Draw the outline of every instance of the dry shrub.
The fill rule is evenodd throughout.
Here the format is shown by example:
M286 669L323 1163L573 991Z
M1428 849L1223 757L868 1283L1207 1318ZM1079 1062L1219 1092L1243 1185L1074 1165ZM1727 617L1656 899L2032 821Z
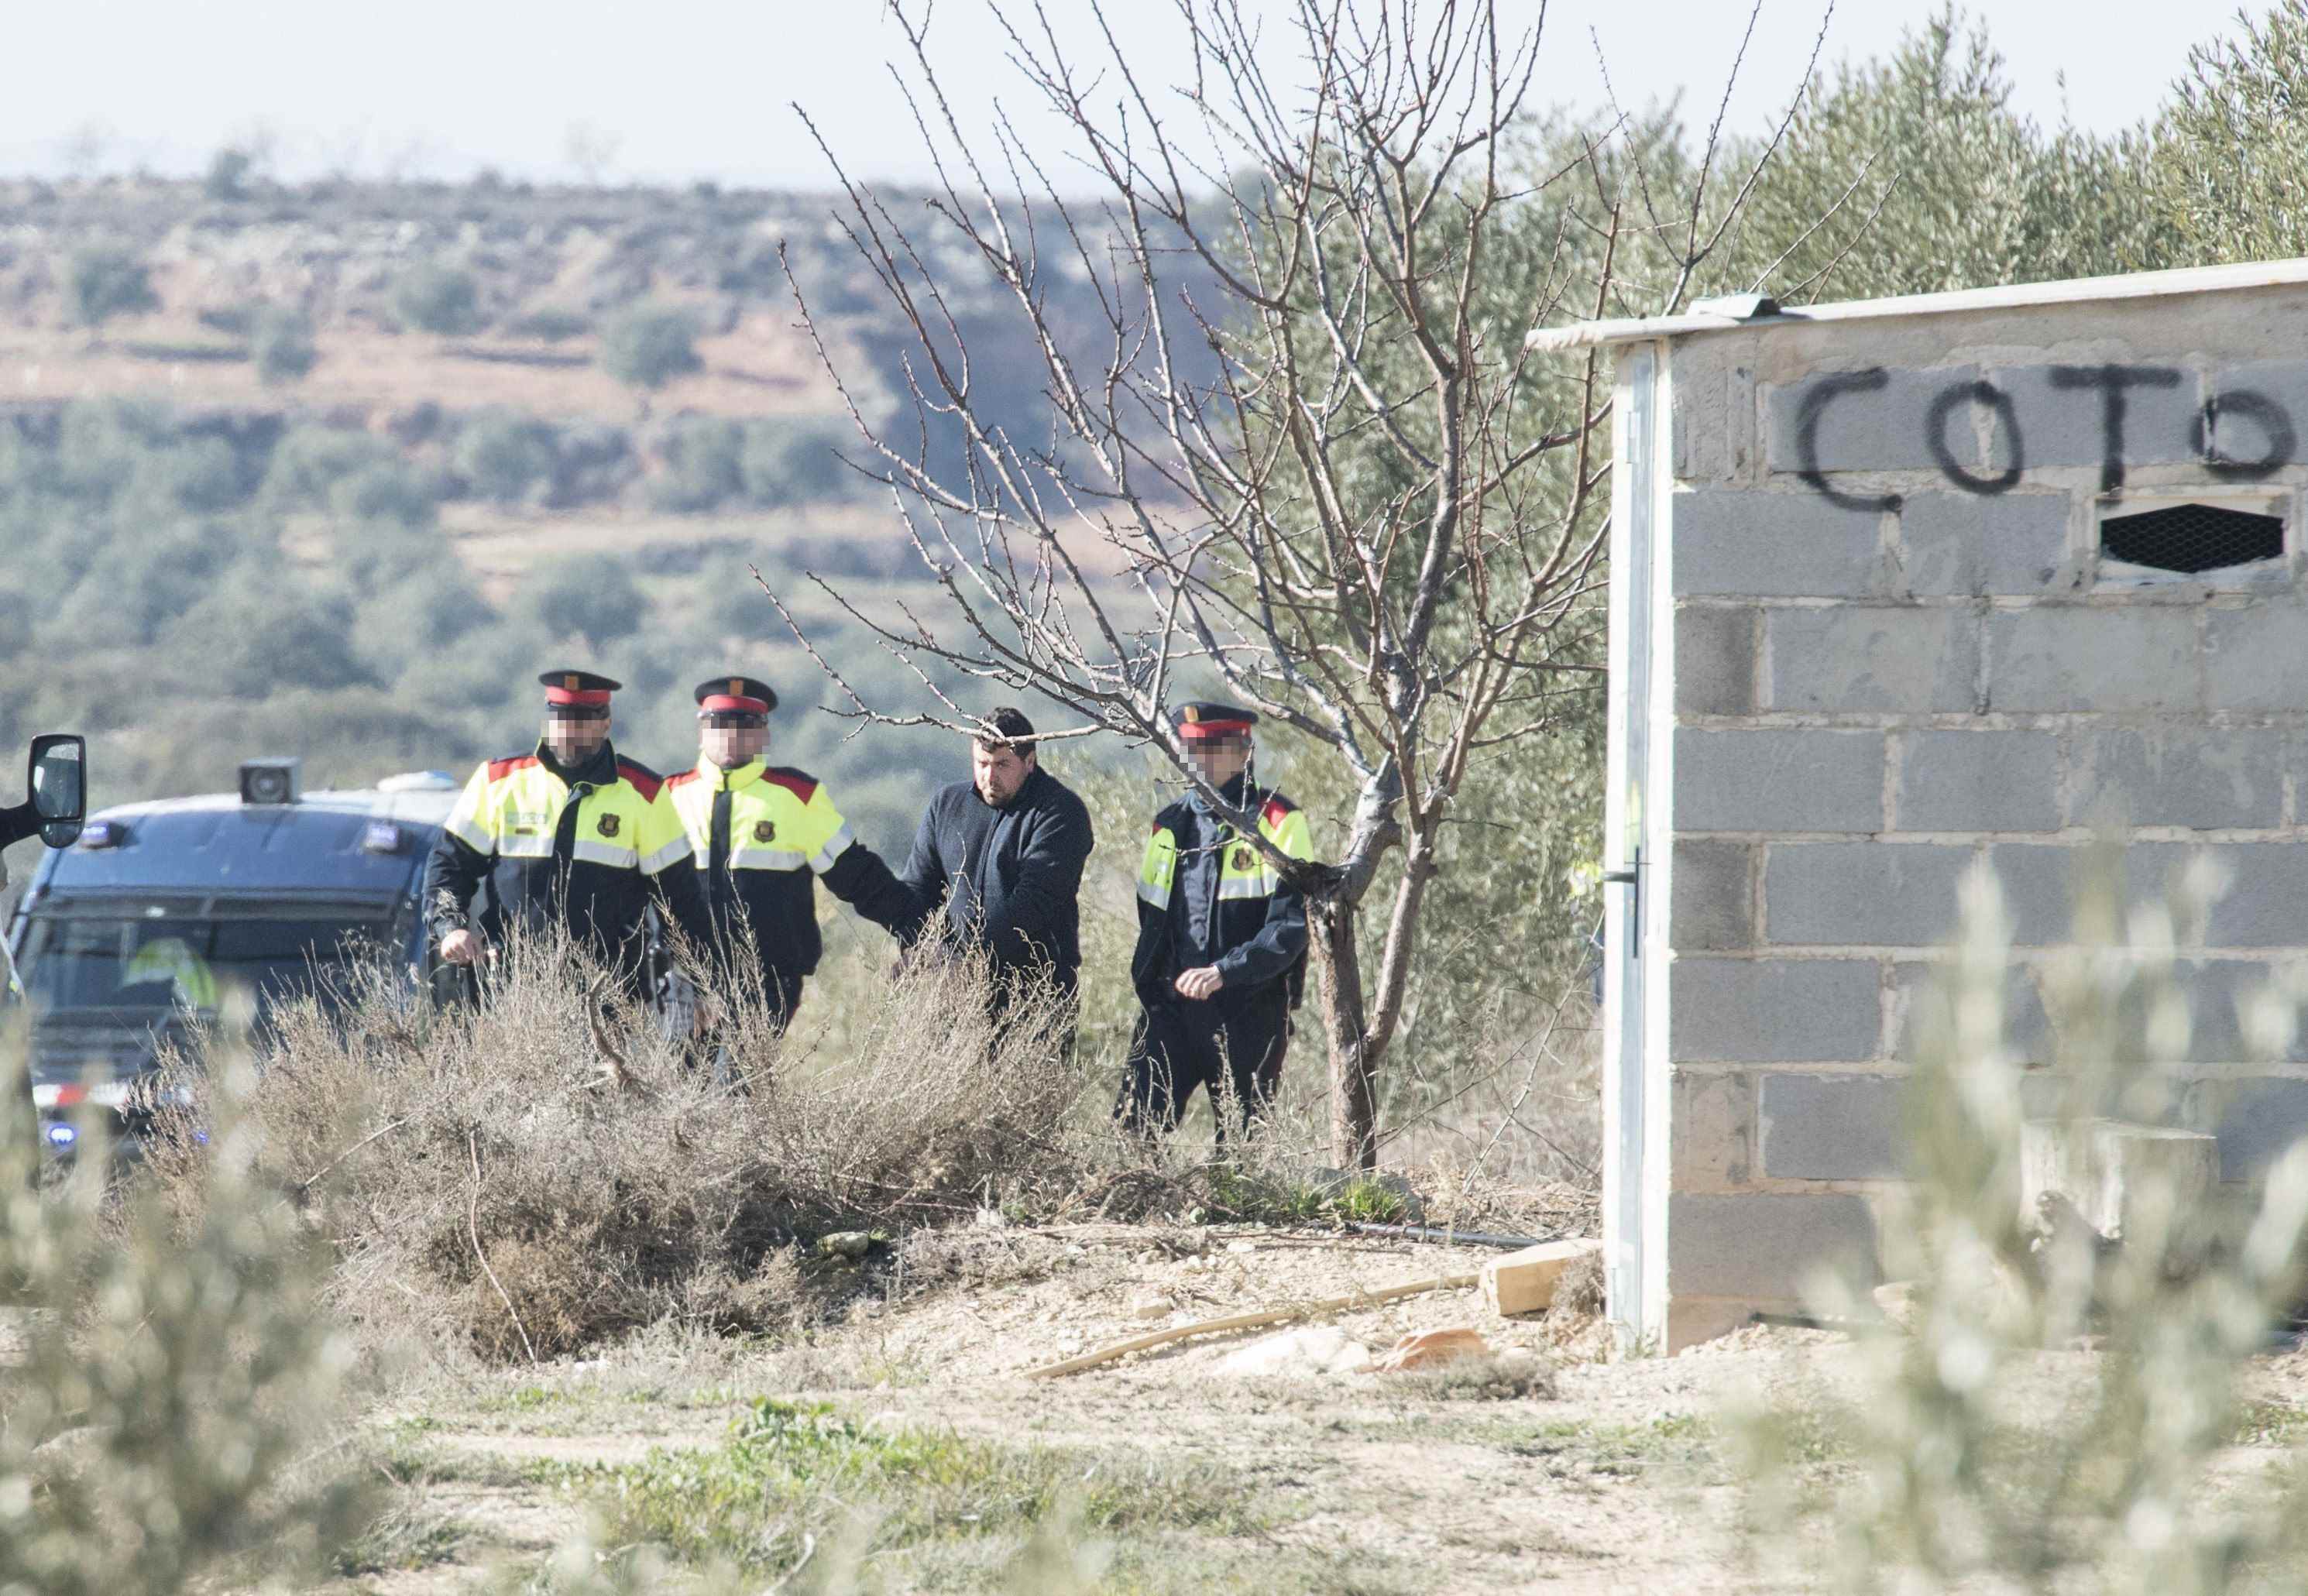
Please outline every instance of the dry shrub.
M263 1177L301 1196L308 1219L339 1250L334 1296L358 1320L460 1337L486 1358L547 1358L661 1319L736 1331L781 1326L812 1277L847 1290L856 1270L790 1255L797 1234L932 1221L974 1212L984 1192L1079 1180L1081 1164L1062 1133L1084 1077L1057 1044L1061 1009L1047 991L1021 992L998 1027L986 1017L980 969L917 965L843 1012L840 1051L804 1025L783 1036L743 991L718 991L732 1078L722 1081L659 1034L650 1015L619 996L589 1017L600 975L568 946L538 940L508 950L478 1006L435 1010L380 978L365 982L335 1015L310 1001L283 1015L251 1113ZM180 1206L197 1206L202 1161L182 1138L156 1151L154 1165Z
M39 1154L18 1031L0 1049L0 1590L75 1593L169 1591L228 1581L238 1588L304 1572L362 1527L362 1492L349 1460L324 1438L341 1409L348 1342L322 1308L329 1260L278 1189L257 1171L252 1128L232 1108L250 1072L245 1057L221 1051L203 1200L190 1216L160 1202L146 1182L114 1186L100 1120L84 1122L82 1156L70 1174L39 1189L32 1176Z

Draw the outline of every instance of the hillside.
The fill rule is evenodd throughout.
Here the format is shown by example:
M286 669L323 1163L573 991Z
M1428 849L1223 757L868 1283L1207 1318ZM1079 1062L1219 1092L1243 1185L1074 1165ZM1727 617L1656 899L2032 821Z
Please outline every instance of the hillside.
M891 848L951 756L934 734L841 740L848 726L808 710L832 697L748 571L754 566L849 668L901 692L911 677L807 584L805 571L834 573L881 605L900 602L922 565L886 499L834 454L859 455L857 431L798 319L779 250L807 293L853 397L880 424L892 414L911 335L884 307L821 195L548 189L499 184L253 187L116 178L80 184L0 184L0 660L19 689L0 709L0 743L57 725L94 733L98 802L218 786L249 752L304 753L321 780L357 782L413 765L453 768L532 735L531 678L546 664L594 664L627 680L617 736L639 758L676 766L693 757L686 684L731 667L765 674L789 694L779 748L853 794ZM671 324L694 355L622 382L617 345ZM1032 372L985 358L977 375L1029 428L1044 408ZM998 330L1000 304L958 303L965 324Z

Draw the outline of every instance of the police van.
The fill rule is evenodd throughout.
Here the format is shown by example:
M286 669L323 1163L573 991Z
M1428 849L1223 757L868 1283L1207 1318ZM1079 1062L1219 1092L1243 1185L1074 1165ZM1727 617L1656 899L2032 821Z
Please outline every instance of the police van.
M73 845L44 854L7 926L6 937L31 1014L31 1089L48 1147L67 1154L77 1137L73 1115L84 1105L112 1109L136 1129L141 1083L164 1051L219 1012L245 1012L260 1028L274 1005L309 991L329 1002L341 989L331 978L361 959L406 965L420 979L427 972L420 901L426 858L460 788L450 775L429 771L389 777L369 790L302 792L297 759L253 759L240 767L238 793L119 805L89 819Z

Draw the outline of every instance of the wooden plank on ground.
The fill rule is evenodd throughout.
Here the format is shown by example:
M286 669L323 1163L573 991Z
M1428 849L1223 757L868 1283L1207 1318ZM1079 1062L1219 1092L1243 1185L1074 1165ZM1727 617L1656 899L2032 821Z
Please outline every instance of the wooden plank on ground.
M1486 1264L1481 1271L1481 1289L1491 1308L1504 1317L1544 1312L1550 1306L1559 1277L1572 1262L1600 1250L1600 1242L1591 1239L1574 1239L1545 1243L1499 1257Z

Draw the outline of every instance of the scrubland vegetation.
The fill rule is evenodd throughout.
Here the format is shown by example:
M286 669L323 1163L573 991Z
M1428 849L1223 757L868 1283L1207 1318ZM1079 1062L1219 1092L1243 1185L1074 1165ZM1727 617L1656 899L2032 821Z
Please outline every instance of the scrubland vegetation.
M546 1541L504 1548L503 1588L1431 1589L1466 1557L1503 1571L1589 1556L1547 1527L1456 1525L1399 1556L1322 1537L1384 1502L1322 1476L1318 1457L1371 1442L1471 1448L1468 1489L1543 1498L1548 1524L1646 1511L1703 1526L1727 1485L1742 1506L1696 1579L1771 1588L2230 1591L2299 1588L2298 1391L2263 1392L2266 1335L2295 1301L2305 1185L2287 1163L2247 1214L2162 1216L2111 1255L2070 1234L2039 1245L2017 1202L2018 1071L1999 1051L2000 948L1991 904L1976 903L1938 1044L1918 1061L1912 1211L1890 1234L1916 1287L1913 1331L1862 1335L1780 1385L1745 1423L1642 1412L1555 1417L1524 1394L1345 1413L1275 1386L1207 1399L1225 1429L1300 1417L1318 1437L1288 1462L1150 1441L1188 1423L1171 1393L1115 1413L1051 1403L1068 1435L1029 1434L1038 1409L878 1413L938 1370L874 1351L871 1328L954 1237L989 1238L1022 1279L1029 1227L1400 1216L1394 1188L1319 1180L1324 1111L1303 1038L1270 1134L1234 1165L1209 1164L1196 1135L1152 1150L1115 1137L1107 1120L1127 1026L1128 864L1154 777L1126 751L1064 752L1097 813L1081 1042L1061 1056L1031 1024L998 1034L934 972L890 978L888 945L837 919L827 967L790 1035L728 993L741 1084L715 1085L630 1011L589 1025L562 950L526 949L482 1010L435 1012L385 985L294 1017L271 1039L211 1038L198 1111L116 1184L95 1157L36 1192L21 1087L0 1105L0 1590L213 1589L461 1569L478 1492L535 1488L561 1506ZM808 568L914 595L919 556L871 525L832 410L684 410L700 343L783 293L758 198L321 189L270 201L350 233L365 204L433 216L597 207L630 221L583 295L559 304L503 241L347 278L342 291L159 304L149 193L33 196L54 248L33 303L91 359L133 352L145 319L180 313L272 384L259 409L104 399L22 407L0 421L2 747L59 724L93 734L99 800L223 787L245 754L302 752L313 785L466 762L528 737L534 670L565 659L621 675L620 746L659 765L687 762L688 683L727 661L772 678L785 699L776 757L830 777L870 840L895 853L952 751L934 735L849 730L744 568L805 605ZM2308 9L2279 6L2236 48L2200 54L2157 117L2113 140L2016 117L1987 41L1945 14L1892 59L1830 71L1812 88L1692 291L1762 287L1798 301L2302 253L2298 216L2263 201L2308 176L2284 107L2308 81ZM1501 1229L1577 1212L1598 1165L1585 969L1601 777L1600 687L1571 688L1548 729L1471 772L1451 819L1380 1119L1382 1163L1408 1171L1430 1217ZM612 366L636 393L621 415L435 401L348 417L302 406L337 339L404 339L448 373L458 339ZM2151 1104L2176 1059L2170 979L2151 931L2100 916L2100 949L2070 971L2066 1034L2121 1039L2075 1108ZM628 1457L482 1462L432 1446L428 1402L480 1425L627 1402L688 1437ZM1674 191L1700 159L1697 130L1658 110L1606 158L1609 181ZM1335 837L1352 794L1281 732L1261 760ZM808 615L818 645L889 697L918 686L829 605ZM1489 267L1502 306L1527 301L1537 243L1581 219L1546 202ZM478 570L475 545L550 524L587 553L530 551L512 577ZM1602 123L1563 112L1532 122L1518 159L1537 174ZM184 204L251 206L262 176L222 164ZM859 283L809 285L831 313L872 315ZM1821 1282L1819 1310L1839 1323L1873 1311L1851 1289ZM862 1233L863 1260L820 1242Z

